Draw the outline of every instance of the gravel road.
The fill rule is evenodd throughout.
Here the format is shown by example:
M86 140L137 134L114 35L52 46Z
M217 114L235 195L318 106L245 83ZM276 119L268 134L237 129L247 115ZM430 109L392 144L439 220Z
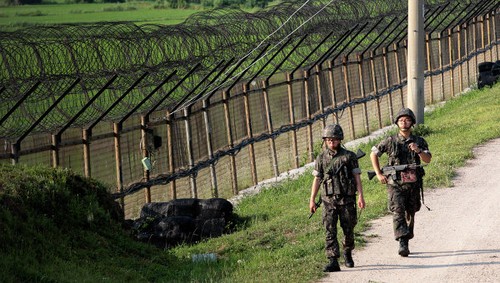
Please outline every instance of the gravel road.
M468 161L465 166L459 169L453 182L455 187L427 190L425 194L425 203L432 211L428 211L424 206L416 213L415 236L410 242L410 255L405 258L397 255L398 243L393 239L392 216L388 215L372 222L370 229L364 233L368 242L365 247L352 251L356 267L350 268L341 265L342 271L325 274L324 278L318 282L464 282L500 282L500 139L496 139L474 149L474 158Z

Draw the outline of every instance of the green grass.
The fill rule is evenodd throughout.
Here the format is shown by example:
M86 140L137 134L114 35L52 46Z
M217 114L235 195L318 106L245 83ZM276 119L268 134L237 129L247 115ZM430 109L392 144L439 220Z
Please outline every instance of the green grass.
M194 6L189 9L177 9L155 8L155 2L131 2L129 3L104 3L82 4L64 4L42 5L27 5L2 7L0 13L0 30L4 30L37 24L55 24L82 23L128 21L134 22L138 24L164 24L169 25L182 23L189 16L202 10L200 6Z
M1 250L0 266L4 282L32 281L47 282L126 282L312 282L322 277L321 267L326 263L324 252L324 230L320 223L321 208L312 218L308 220L308 201L312 179L309 171L295 180L286 180L263 191L259 194L243 199L234 210L240 220L233 233L191 245L185 245L167 250L159 250L145 244L135 242L117 223L109 212L113 210L98 183L80 178L69 171L6 165L0 167L0 232ZM451 185L455 170L473 156L472 148L494 138L500 137L500 114L497 110L500 106L500 84L481 91L476 90L452 100L425 116L425 124L416 130L423 132L433 154L433 160L426 168L425 186L427 190ZM385 187L374 181L369 181L364 173L362 177L367 205L356 228L356 244L359 249L364 243L362 232L367 226L368 221L386 214L386 196ZM191 254L214 252L219 256L217 262L207 263L192 263ZM365 157L360 161L363 171L371 170L369 158ZM360 146L366 153L377 140Z
M191 15L208 9L198 4L190 4L190 7L185 9L171 9L158 2L150 1L128 1L125 3L85 3L73 4L57 3L55 0L54 4L34 5L0 6L0 30L9 31L34 25L72 24L104 22L133 22L139 25L146 24L152 24L173 25L182 23ZM256 8L248 8L242 5L241 9L250 12L255 12L262 9ZM269 7L279 4L279 0L268 4Z

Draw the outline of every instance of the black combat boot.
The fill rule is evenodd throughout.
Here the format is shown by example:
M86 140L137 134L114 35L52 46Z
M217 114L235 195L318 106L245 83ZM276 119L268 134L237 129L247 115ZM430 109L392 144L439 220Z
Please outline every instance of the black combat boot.
M329 261L331 261L324 267L323 271L326 272L334 272L341 271L340 267L336 258L334 257L329 257Z
M408 243L408 239L406 238L400 238L399 241L400 245L399 250L398 252L400 256L405 257L407 257L409 254L410 253Z
M354 262L352 258L352 253L349 249L349 251L344 251L344 254L343 254L345 262L345 266L349 268L355 267L354 266Z

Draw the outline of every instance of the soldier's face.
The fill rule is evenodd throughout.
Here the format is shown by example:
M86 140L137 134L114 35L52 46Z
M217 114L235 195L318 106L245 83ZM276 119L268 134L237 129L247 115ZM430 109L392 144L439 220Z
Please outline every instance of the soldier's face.
M337 149L339 147L341 140L337 138L326 138L324 139L326 144L329 149Z
M406 116L403 116L399 118L397 122L398 122L398 127L403 131L408 131L411 127L413 123L412 119L410 117Z

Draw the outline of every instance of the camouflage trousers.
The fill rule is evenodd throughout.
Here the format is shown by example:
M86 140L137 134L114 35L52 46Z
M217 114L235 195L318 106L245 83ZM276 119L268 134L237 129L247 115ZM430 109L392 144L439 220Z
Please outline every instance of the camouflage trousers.
M355 201L345 204L340 205L334 202L323 201L324 205L323 212L323 222L326 232L325 252L327 257L333 257L338 258L340 257L339 244L337 238L337 225L339 221L344 235L343 246L343 251L348 251L353 250L355 246L354 237L354 228L357 223L357 210Z
M420 210L421 205L420 188L419 186L411 185L405 185L401 186L388 186L388 203L389 209L393 214L393 227L395 240L402 238L412 239L414 236L415 213Z

